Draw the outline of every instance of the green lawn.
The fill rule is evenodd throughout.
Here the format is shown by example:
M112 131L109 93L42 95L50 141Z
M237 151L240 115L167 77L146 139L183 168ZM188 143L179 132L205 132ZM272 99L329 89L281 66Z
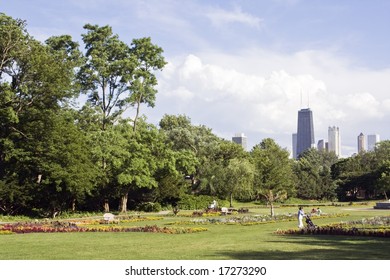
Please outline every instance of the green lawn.
M349 260L390 259L390 238L373 238L342 236L283 236L274 234L274 230L294 228L298 225L296 221L280 222L249 226L208 224L204 225L183 225L183 227L207 227L209 231L189 234L139 233L43 233L0 235L0 260L7 260L102 260L135 260L139 259L152 260L191 260L234 259L256 259L279 260L309 259L314 260L337 259ZM349 213L346 217L331 218L312 220L318 225L377 216L390 216L390 211L365 209L372 206L347 206L343 207L322 207L323 211L329 213ZM133 223L130 225L150 225L167 226L166 224L173 221L191 220L193 218L164 216L163 220ZM296 213L296 208L281 207L276 209L276 214ZM268 213L269 209L261 208L254 208L248 215Z

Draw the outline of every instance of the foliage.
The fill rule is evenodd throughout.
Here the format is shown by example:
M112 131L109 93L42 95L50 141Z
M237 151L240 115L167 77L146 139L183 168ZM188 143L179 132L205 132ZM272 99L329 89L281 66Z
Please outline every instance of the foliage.
M337 189L339 198L343 200L356 200L359 198L364 198L366 199L387 196L386 194L390 188L388 177L389 172L390 142L388 141L382 141L377 146L373 152L364 152L350 158L341 160L332 166L332 175L339 189Z
M138 205L137 209L138 211L151 212L158 212L162 210L162 209L161 205L157 202L153 203L154 202L146 202Z
M253 183L255 171L253 166L248 159L242 159L234 158L229 160L229 164L224 170L224 184L226 191L230 197L230 207L232 207L233 199L233 195L236 195L240 193L249 192L253 189Z
M254 147L251 152L251 158L255 168L254 183L254 188L256 193L264 197L271 206L271 216L274 216L273 207L273 203L279 200L282 201L288 197L288 195L292 195L294 191L293 176L291 162L289 159L289 152L276 144L272 139L268 138L263 140L262 142Z
M339 160L334 152L320 151L313 149L309 149L302 154L294 166L294 170L297 180L297 196L304 199L334 200L336 196L336 185L331 175L331 167Z
M83 140L78 137L75 126L67 116L66 105L69 99L75 96L73 77L73 69L78 63L68 57L75 55L76 43L72 42L70 37L63 38L62 42L53 38L48 40L46 45L35 40L27 33L25 22L0 14L1 49L0 88L0 119L1 123L0 138L0 206L1 212L9 214L31 214L35 211L53 211L53 205L48 205L53 201L59 201L54 197L61 191L55 187L66 181L67 190L80 198L83 191L78 192L83 188L88 189L90 185L79 185L90 179L87 172L85 179L77 172L85 172L85 154L77 155L79 145L84 145ZM43 200L46 204L37 203L46 193L49 180L51 192L54 196ZM58 155L59 147L68 148L63 157ZM48 173L54 176L51 178L47 177ZM62 166L55 171L56 165ZM79 181L76 188L75 181Z

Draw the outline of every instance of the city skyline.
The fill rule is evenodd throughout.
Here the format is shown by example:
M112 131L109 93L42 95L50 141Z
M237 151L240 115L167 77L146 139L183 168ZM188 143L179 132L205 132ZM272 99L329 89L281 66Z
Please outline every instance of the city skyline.
M291 133L296 130L296 111L310 101L310 108L315 112L314 125L317 139L326 139L329 125L337 125L342 133L341 149L344 157L356 153L356 137L362 130L368 134L379 133L383 140L390 139L390 132L387 127L390 117L390 86L388 79L390 72L390 39L386 35L390 20L387 13L390 8L390 1L375 1L375 6L371 2L288 0L253 1L232 0L228 1L216 0L179 1L173 0L126 1L122 0L104 1L100 0L80 1L72 0L56 1L40 0L35 1L19 0L15 1L1 1L1 11L12 17L26 20L28 32L35 38L43 42L50 36L68 34L84 48L81 36L84 24L110 25L119 38L129 45L134 38L151 36L152 42L164 49L164 56L168 63L163 71L158 74L158 92L155 108L142 108L141 113L146 115L148 121L157 125L165 114L177 115L184 114L196 125L202 124L212 129L215 134L229 140L236 131L244 131L248 139L248 149L259 143L265 138L272 138L282 147L291 150ZM125 116L132 117L136 113L130 109Z

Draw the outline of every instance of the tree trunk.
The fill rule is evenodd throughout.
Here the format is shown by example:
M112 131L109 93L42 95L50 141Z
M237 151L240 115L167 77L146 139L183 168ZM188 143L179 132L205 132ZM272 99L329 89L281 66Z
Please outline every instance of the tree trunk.
M104 207L104 212L106 213L110 212L110 209L108 199L105 199L103 207Z
M233 197L233 193L231 193L230 196L230 207L233 207L232 203Z
M76 211L76 199L74 198L73 197L71 206L72 212L74 212Z
M139 116L140 108L141 97L137 103L136 114L134 121L133 128L134 133L136 131L137 121ZM141 96L142 98L142 95Z
M273 203L271 201L270 204L271 217L274 217L275 216Z
M128 193L127 193L121 197L120 212L123 213L127 212L127 205L128 197Z

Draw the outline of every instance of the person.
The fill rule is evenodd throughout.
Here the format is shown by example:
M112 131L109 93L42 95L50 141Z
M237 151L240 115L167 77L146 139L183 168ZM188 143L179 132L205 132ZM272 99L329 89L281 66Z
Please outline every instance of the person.
M216 209L217 208L217 204L216 200L213 200L213 203L209 205L209 209Z
M303 217L305 216L304 211L302 207L299 207L298 216L298 226L301 230L304 227L303 222Z
M322 213L321 209L318 207L317 210L317 215L319 215L319 217Z

